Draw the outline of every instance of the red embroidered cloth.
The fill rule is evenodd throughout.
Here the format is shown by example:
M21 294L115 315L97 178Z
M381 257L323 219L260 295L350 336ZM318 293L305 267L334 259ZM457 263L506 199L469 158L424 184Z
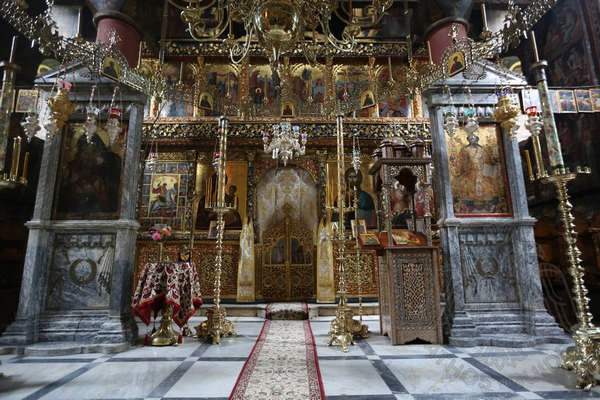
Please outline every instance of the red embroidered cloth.
M196 269L193 263L183 262L163 262L161 263L149 263L145 264L132 300L132 307L134 314L138 315L145 324L149 324L153 311L154 315L165 306L165 302L173 306L173 321L181 328L202 304L200 285Z

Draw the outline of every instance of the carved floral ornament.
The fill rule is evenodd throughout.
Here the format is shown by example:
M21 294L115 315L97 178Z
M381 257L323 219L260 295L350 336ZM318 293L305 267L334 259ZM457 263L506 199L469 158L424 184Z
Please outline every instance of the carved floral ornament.
M346 123L345 128L346 133L358 131L360 139L379 139L398 136L408 141L417 139L430 140L431 138L428 122L424 121L413 122L403 121L392 126L388 123ZM187 139L216 138L218 134L214 122L164 122L166 123L146 124L142 127L145 140L160 139ZM231 121L229 135L232 138L238 137L261 140L263 131L269 130L273 122L255 122L251 123ZM336 138L335 123L297 122L301 130L307 133L309 138Z

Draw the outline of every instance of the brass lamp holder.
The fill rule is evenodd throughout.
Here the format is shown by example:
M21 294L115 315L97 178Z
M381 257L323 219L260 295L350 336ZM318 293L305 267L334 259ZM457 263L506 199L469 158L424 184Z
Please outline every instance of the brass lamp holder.
M545 72L546 62L539 59L534 32L530 32L534 61L532 68L535 75L541 102L543 121L539 117L535 109L529 112L529 122L526 126L531 132L536 168L535 175L529 155L529 151L525 153L529 177L530 181L539 181L545 184L553 184L556 190L559 210L568 259L568 269L572 279L574 292L578 323L577 329L573 334L575 345L567 349L562 356L561 367L575 372L577 388L588 390L598 383L594 375L600 373L600 329L592 323L592 316L590 312L588 292L584 280L584 274L585 270L582 264L581 253L577 246L577 232L575 228L575 222L569 197L567 184L579 175L592 173L589 167L577 167L574 172L564 167L561 147L553 114L550 105L549 92ZM542 125L544 131L552 173L547 174L539 140Z
M212 308L207 311L207 319L195 328L198 338L212 338L212 344L220 344L221 337L235 335L235 331L233 323L226 319L226 311L221 305L221 281L223 258L223 241L225 228L224 215L227 212L235 208L226 204L225 199L225 173L227 144L228 122L227 117L221 116L219 119L219 150L216 161L217 177L217 196L216 203L208 204L208 208L217 213L217 235L216 242L217 254L215 258L214 304Z
M345 264L346 260L345 253L345 246L347 239L345 233L345 223L344 218L345 212L352 208L345 208L345 177L344 144L343 118L340 114L336 119L337 153L337 196L338 228L333 241L337 246L337 258L339 274L338 291L339 300L337 305L335 317L330 326L328 345L333 345L340 346L343 352L348 352L349 346L354 344L354 335L365 331L360 321L353 319L353 312L347 303L346 273ZM331 205L329 209L335 209Z
M169 346L177 344L179 335L175 332L172 326L172 322L173 306L170 304L166 304L162 311L162 316L159 328L150 338L152 346Z

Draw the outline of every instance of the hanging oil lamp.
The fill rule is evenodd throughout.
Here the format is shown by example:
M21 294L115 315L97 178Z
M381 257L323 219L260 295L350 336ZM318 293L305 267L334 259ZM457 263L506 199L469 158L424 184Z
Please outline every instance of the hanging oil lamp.
M31 141L41 129L39 122L38 114L34 112L28 113L24 120L20 123L25 133L28 142L32 142Z
M50 140L60 133L62 129L75 109L75 105L69 100L68 90L64 87L62 87L58 90L56 95L48 100L48 107L50 111L50 115L47 122L43 125L47 134L46 138Z

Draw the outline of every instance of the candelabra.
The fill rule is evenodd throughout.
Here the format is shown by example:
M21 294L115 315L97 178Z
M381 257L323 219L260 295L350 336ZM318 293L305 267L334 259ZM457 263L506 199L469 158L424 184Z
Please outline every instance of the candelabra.
M354 335L364 338L368 338L368 326L362 323L363 319L362 298L362 266L363 264L360 249L359 234L360 236L359 212L359 202L358 197L359 191L356 183L353 188L353 200L354 216L356 229L354 237L355 244L355 271L358 294L358 311L359 321L352 320L351 330ZM357 175L360 171L361 162L360 157L360 149L358 143L358 132L355 132L353 138L352 166Z
M349 344L354 344L353 336L355 332L360 332L362 329L361 322L353 319L353 311L347 304L346 268L345 264L347 260L345 254L346 237L344 216L346 211L352 211L352 207L346 207L345 202L346 189L345 174L344 147L343 116L337 116L336 120L337 154L337 207L331 204L327 207L332 210L337 208L338 216L338 222L333 241L336 245L337 252L338 276L338 302L335 317L330 326L328 345L341 345L342 351L347 352Z
M257 42L268 58L273 71L278 72L280 56L284 54L301 53L311 62L316 60L316 53L322 46L329 50L336 49L350 52L354 46L356 38L362 29L374 26L383 18L387 9L394 3L390 0L371 0L366 2L368 11L363 17L359 15L352 2L339 1L289 0L222 0L217 7L214 2L182 0L168 0L171 5L181 10L181 19L188 26L187 30L194 39L203 42L214 40L221 41L227 48L233 63L239 63L247 56L253 44ZM334 14L345 26L341 34L341 38L337 38L331 30L331 21ZM243 35L238 34L239 28L243 31Z
M545 70L547 63L539 58L534 33L530 33L535 62L532 67L540 96L543 119L540 119L535 108L528 109L528 122L525 126L532 132L532 143L535 157L536 171L535 176L529 157L529 152L525 153L528 171L530 179L553 185L556 190L561 221L563 226L563 233L567 251L569 272L573 280L573 286L578 322L577 328L573 335L575 346L570 347L563 355L561 366L568 370L573 370L576 375L576 384L578 388L584 388L588 390L597 383L594 374L600 373L600 329L592 323L592 316L589 309L589 299L584 281L584 268L580 257L581 253L577 246L577 235L568 192L567 184L581 174L588 174L592 171L588 168L577 167L575 171L571 171L564 166L561 147L558 137L555 121L550 107L549 94L546 78ZM544 131L551 169L551 175L546 171L539 138L542 127Z
M18 136L13 138L13 142L10 167L6 164L6 158L9 144L10 126L10 119L15 96L15 86L16 72L21 68L15 62L17 36L13 37L9 61L0 63L0 67L4 68L0 98L0 189L11 189L15 188L19 185L26 185L27 181L29 162L29 152L26 152L23 165L22 173L20 174L22 137Z
M224 116L219 117L219 148L215 156L213 163L216 169L216 201L212 201L213 196L208 193L205 196L207 200L207 208L213 210L217 215L217 233L216 244L217 254L215 258L214 295L214 307L207 311L207 320L203 322L195 328L197 333L198 337L212 337L212 344L220 344L221 336L230 336L235 334L233 323L226 319L226 311L221 305L221 280L223 261L223 240L225 227L224 216L225 213L235 208L236 204L227 204L225 200L225 192L226 176L225 172L228 128L228 119Z
M293 126L288 122L281 122L281 123L273 125L273 130L271 136L267 132L263 132L263 141L265 153L270 153L275 160L281 158L286 167L288 160L292 159L295 154L300 155L305 155L305 147L307 140L307 134L304 132L300 133L300 129L299 126Z

